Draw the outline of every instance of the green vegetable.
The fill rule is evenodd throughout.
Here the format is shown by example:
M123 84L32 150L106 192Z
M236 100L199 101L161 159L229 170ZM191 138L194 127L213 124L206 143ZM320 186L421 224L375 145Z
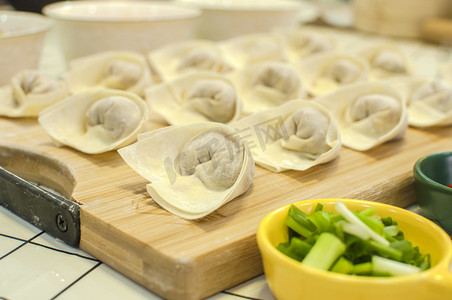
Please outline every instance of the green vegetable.
M331 269L332 272L347 274L352 274L354 271L355 266L352 263L342 256L336 261L336 262Z
M362 263L354 265L353 273L357 275L371 275L373 270L373 266L372 263L368 262L363 262L365 263Z
M328 270L339 257L345 252L346 248L340 239L333 234L326 232L322 232L319 236L316 242L312 248L306 256L302 261L302 263L311 267L324 270Z
M386 273L390 275L404 275L413 274L421 271L421 269L415 266L386 258L378 256L372 256L373 271L377 273Z
M296 237L292 237L290 241L291 242L284 243L280 243L277 247L280 251L284 253L290 257L296 260L301 261L307 254L311 249L312 247L313 246L300 239Z
M310 236L315 228L311 221L307 218L307 214L303 212L298 208L296 206L292 205L289 210L288 216L286 219L286 225L293 230L302 236L306 238Z
M364 276L390 276L408 274L428 269L431 265L429 254L422 254L417 246L413 246L411 242L405 240L403 232L399 230L398 224L389 217L381 217L375 214L375 208L367 208L362 211L351 211L339 200L335 206L335 212L328 212L323 210L323 206L319 202L311 213L307 214L294 205L290 207L288 215L285 221L289 231L289 241L281 243L276 248L286 255L302 263L318 269L340 273Z

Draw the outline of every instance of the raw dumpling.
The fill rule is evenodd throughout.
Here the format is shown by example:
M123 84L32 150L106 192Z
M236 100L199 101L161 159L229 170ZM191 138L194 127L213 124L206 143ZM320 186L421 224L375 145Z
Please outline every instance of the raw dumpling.
M46 73L36 70L25 70L12 77L10 85L4 86L0 88L0 115L11 117L37 117L40 111L53 104L69 96L69 90L66 82Z
M406 100L406 104L408 109L408 123L410 126L422 128L437 126L447 126L452 125L452 86L444 81L431 79L415 78L409 77L411 78L401 78L397 80L392 80L390 83L394 85L402 94Z
M139 135L138 142L118 150L125 162L139 174L151 182L146 187L151 197L163 208L176 215L186 219L196 219L204 217L228 202L246 192L250 186L255 173L254 161L246 145L235 131L227 125L211 122L204 122L171 126Z
M282 37L282 38L287 55L287 59L291 62L296 62L314 54L335 50L337 48L335 40L329 35L318 32L310 31L299 29L288 29L284 30L280 30L275 32Z
M409 62L407 55L397 46L390 44L381 44L372 46L360 51L359 55L365 59L369 63L370 69L370 80L377 80L394 77L411 75L413 72L411 64Z
M369 67L366 61L362 58L334 51L335 52L330 52L320 53L307 58L295 64L296 69L299 71L301 78L306 87L314 96L318 96L330 93L343 86L368 80L369 72Z
M407 128L407 113L402 96L393 87L386 83L378 82L365 82L344 87L328 95L313 100L325 106L337 121L343 145L349 148L361 151L368 150L378 145L390 140L402 138Z
M326 163L336 158L339 154L341 145L340 138L336 125L329 112L322 106L312 101L295 99L273 109L256 113L239 120L230 125L246 138L256 164L274 172L281 172L289 169L303 171L316 165Z
M65 76L73 93L76 93L97 88L105 88L122 90L134 93L143 96L144 89L153 84L152 75L145 57L138 53L126 51L107 51L76 59L71 61L69 69Z
M214 42L203 40L189 40L164 46L148 53L148 58L151 65L154 69L165 82L190 71L209 71L221 73L226 73L232 70L232 67L227 64L222 56L221 51Z
M255 33L253 34L248 34L226 40L218 43L219 46L222 51L223 56L232 68L238 70L245 66L255 63L266 61L287 61L287 55L286 57L284 46L280 37L275 34L265 33Z
M135 141L137 134L140 133L148 117L147 107L144 101L140 97L133 93L110 89L99 89L79 93L69 97L50 107L40 113L38 120L41 125L48 134L54 139L56 143L66 145L85 153L93 154L100 153L116 149L129 144Z
M241 99L243 103L243 109L244 113L249 114L273 108L293 99L307 98L307 94L299 76L295 69L288 63L276 61L253 64L233 73L232 72L229 76L236 87Z
M242 108L241 102L234 86L231 81L224 76L213 72L195 72L182 75L168 82L159 84L145 90L145 98L150 108L155 112L163 116L170 125L179 124L203 122L209 121L210 122L229 123L237 119L240 115Z

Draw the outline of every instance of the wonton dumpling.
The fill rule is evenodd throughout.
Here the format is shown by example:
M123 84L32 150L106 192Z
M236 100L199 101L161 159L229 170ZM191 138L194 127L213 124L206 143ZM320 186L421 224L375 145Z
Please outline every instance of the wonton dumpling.
M308 90L315 96L319 96L330 93L343 86L359 82L367 81L369 74L369 67L366 61L362 58L339 52L332 51L330 52L320 53L307 58L295 64L295 68L299 71L302 80Z
M243 111L248 114L273 108L293 99L307 98L307 94L302 84L300 77L294 68L288 63L276 61L254 64L232 73L229 76L236 87L241 99L243 103Z
M222 56L221 52L217 45L214 42L205 40L188 40L161 47L148 53L148 58L151 65L163 80L166 81L170 80L178 76L191 71L209 71L221 73L226 73L232 70L232 67L227 64Z
M254 161L246 145L235 131L227 125L211 122L205 122L171 126L139 135L138 142L118 150L119 153L129 166L150 182L146 187L149 194L163 208L180 217L187 219L196 219L204 217L228 202L244 193L250 187L255 171Z
M104 88L121 90L131 92L143 96L144 89L153 84L151 72L145 57L141 54L129 51L106 51L84 57L78 58L70 62L70 67L65 76L73 93L77 93L92 89Z
M319 53L323 52L332 51L337 48L335 40L331 36L318 32L310 31L299 29L287 29L285 30L276 31L276 33L282 37L285 47L287 55L287 59L291 62L296 62L309 56Z
M226 61L236 70L243 68L245 66L256 63L266 61L287 61L287 55L286 57L284 46L280 37L275 34L265 33L256 33L252 34L247 34L229 39L218 43L221 50Z
M12 77L10 85L0 87L0 115L11 117L37 117L40 111L53 104L69 96L69 90L67 84L64 80L60 80L53 76L37 70L24 70Z
M342 144L346 147L360 151L368 150L387 141L402 138L407 128L407 111L402 97L397 90L388 84L380 82L365 82L344 87L328 95L314 99L314 101L324 105L331 113L337 122L341 136Z
M274 109L255 113L239 120L230 125L246 138L256 164L274 172L281 172L289 169L303 171L316 165L326 163L336 158L339 154L341 145L340 138L336 125L329 112L322 106L312 101L295 99L288 102Z
M447 126L452 125L452 85L440 80L417 78L410 78L400 78L389 82L392 84L401 92L405 99L408 110L408 124L411 126L422 128L437 126Z
M42 127L52 138L56 143L66 145L85 153L93 154L100 153L116 149L129 144L135 140L138 133L140 133L148 117L147 107L145 102L140 97L133 93L110 89L99 89L79 93L69 97L48 108L40 113L38 120Z
M410 75L414 72L406 54L397 46L389 44L381 44L372 46L360 51L359 55L367 61L370 67L370 79L375 80L383 79L391 77L405 76Z
M240 115L242 108L242 104L232 82L223 75L212 72L193 72L178 77L170 81L156 85L146 89L145 94L146 101L151 109L161 115L170 125L179 124L203 122L209 121L211 122L228 123L237 119Z

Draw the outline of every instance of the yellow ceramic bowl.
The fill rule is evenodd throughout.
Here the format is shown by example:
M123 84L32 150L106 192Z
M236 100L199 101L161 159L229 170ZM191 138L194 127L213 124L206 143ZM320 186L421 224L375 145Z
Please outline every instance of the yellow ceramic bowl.
M452 247L451 238L438 225L423 217L401 208L379 203L360 200L341 199L350 210L362 210L368 207L374 207L377 214L383 217L389 216L398 222L400 230L404 231L406 239L419 246L421 253L431 253L432 268L416 274L396 277L369 277L340 274L315 269L304 265L284 255L275 248L279 243L288 240L288 230L284 222L290 205L285 206L267 215L260 224L257 235L257 242L262 255L264 269L268 285L278 300L291 299L336 299L362 299L371 300L408 299L412 300L451 299L452 295L452 274L449 270L452 257ZM335 202L340 199L315 199L295 203L296 206L307 213L314 209L318 202L323 203L325 211L333 211Z

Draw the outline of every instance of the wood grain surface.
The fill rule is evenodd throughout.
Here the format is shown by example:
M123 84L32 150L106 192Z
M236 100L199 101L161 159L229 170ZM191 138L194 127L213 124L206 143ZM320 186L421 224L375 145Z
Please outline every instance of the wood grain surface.
M172 299L200 299L238 284L263 273L260 256L255 238L257 228L264 215L284 205L301 200L323 198L350 198L370 200L405 207L415 202L412 174L413 165L418 158L429 153L452 150L452 128L443 128L424 130L409 128L402 140L387 143L367 152L358 152L342 147L339 157L330 163L317 166L304 172L289 171L277 174L258 167L251 188L242 196L233 200L205 218L194 221L184 220L163 210L148 195L145 188L147 181L136 173L124 162L116 151L95 155L87 155L66 147L56 147L35 120L0 118L0 142L42 151L61 159L73 168L77 177L77 185L73 197L81 206L81 248L125 275L165 298ZM149 123L148 130L162 126L158 123Z

